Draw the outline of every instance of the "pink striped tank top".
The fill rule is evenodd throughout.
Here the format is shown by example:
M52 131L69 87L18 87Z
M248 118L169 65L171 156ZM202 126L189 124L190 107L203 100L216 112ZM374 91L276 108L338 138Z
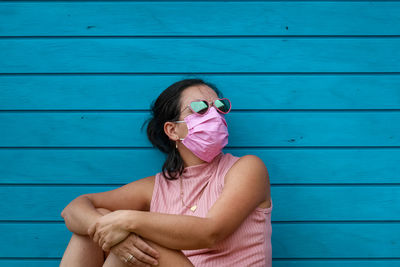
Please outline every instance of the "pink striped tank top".
M180 180L166 180L161 172L156 174L154 188L150 208L150 212L155 212L173 214L190 215L202 217L206 217L208 211L219 197L222 192L224 185L224 178L229 169L239 158L227 153L220 153L212 162L186 167L182 175L183 197L186 206L183 206L180 196ZM195 267L220 267L227 266L232 267L255 266L272 266L272 256L271 237L272 231L271 222L272 200L270 208L261 208L257 207L233 233L225 239L216 244L213 248L209 248L192 250L182 250ZM197 208L193 213L186 205L190 207L197 203ZM208 181L208 185L204 187Z

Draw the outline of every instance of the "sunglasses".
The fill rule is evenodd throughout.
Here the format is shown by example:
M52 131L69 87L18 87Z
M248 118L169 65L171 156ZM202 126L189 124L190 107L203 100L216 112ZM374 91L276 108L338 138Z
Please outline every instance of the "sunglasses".
M215 101L211 102L211 104L205 100L192 101L186 108L181 111L183 111L187 108L189 108L195 113L202 115L206 114L211 106L214 106L220 113L227 114L231 109L231 103L229 99L225 98L220 98L222 99L216 99Z

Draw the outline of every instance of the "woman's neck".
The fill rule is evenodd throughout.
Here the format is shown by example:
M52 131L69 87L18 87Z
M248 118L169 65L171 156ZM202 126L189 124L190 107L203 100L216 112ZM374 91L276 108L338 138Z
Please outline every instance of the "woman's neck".
M178 150L184 163L184 167L188 167L197 165L202 164L207 162L199 158L195 155L189 150L181 143L178 146Z

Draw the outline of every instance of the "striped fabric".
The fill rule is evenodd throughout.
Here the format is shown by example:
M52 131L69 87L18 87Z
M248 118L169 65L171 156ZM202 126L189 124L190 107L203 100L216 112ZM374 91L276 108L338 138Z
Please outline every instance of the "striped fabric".
M229 153L226 154L222 153L211 162L184 168L182 183L184 195L183 197L185 205L183 205L180 196L180 184L179 180L168 180L163 177L162 173L157 173L156 176L150 211L163 213L192 215L201 217L205 217L208 211L220 195L223 189L225 175L230 168L239 158ZM251 213L234 233L210 249L184 250L183 252L196 267L229 266L272 266L272 258L271 235L272 231L271 222L272 200L270 208L257 208ZM196 204L197 208L194 213L188 208ZM207 187L203 187L208 183Z

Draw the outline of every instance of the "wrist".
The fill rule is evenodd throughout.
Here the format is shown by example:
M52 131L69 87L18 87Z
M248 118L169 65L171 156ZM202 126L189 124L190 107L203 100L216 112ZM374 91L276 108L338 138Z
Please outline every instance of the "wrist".
M131 232L135 232L136 228L137 230L137 225L138 219L137 221L138 216L138 212L134 210L126 210L124 214L124 218L125 219L121 220L121 227L127 231Z

